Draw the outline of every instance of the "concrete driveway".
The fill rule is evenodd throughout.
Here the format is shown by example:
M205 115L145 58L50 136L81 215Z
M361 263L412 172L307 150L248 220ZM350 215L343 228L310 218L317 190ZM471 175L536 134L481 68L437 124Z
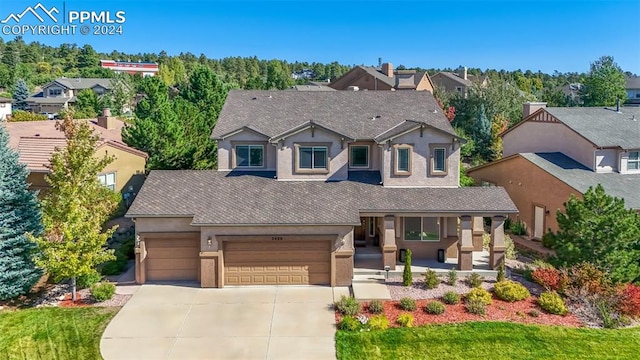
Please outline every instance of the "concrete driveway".
M334 289L328 287L296 286L241 287L217 289L202 289L192 285L143 285L107 326L101 340L101 352L105 360L138 359L314 359L335 359L335 346L334 342L335 326L334 314L330 307L334 298ZM349 290L338 288L335 291L337 296Z

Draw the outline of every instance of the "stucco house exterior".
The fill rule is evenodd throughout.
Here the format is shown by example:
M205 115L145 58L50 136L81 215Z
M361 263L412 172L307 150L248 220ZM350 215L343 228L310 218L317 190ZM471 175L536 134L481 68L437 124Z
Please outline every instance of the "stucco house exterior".
M102 95L112 90L111 79L107 78L59 78L45 85L44 85L41 92L27 98L26 101L32 112L41 113L57 113L75 103L77 99L77 95L81 90L90 89L98 95Z
M107 112L106 116L102 116L89 121L95 132L99 137L99 144L96 150L96 156L102 156L106 154L114 156L115 160L106 167L99 175L100 182L113 190L133 197L143 184L147 154L131 147L122 142L121 131L124 126L123 122L111 116ZM46 191L49 187L44 176L50 172L49 167L51 156L56 149L66 146L66 140L63 133L56 129L56 121L45 120L43 121L21 122L8 122L4 123L9 134L9 145L19 153L20 161L25 164L30 173L27 179L31 189Z
M468 74L467 67L461 67L455 72L439 72L433 75L431 79L434 85L441 88L445 91L451 93L455 93L466 98L469 90L473 85L474 82L478 82L484 87L487 83L486 77L475 77L474 75Z
M378 253L380 271L386 266L394 269L399 259L399 249L412 249L415 258L435 259L439 249L458 259L459 268L472 270L472 253L479 246L474 241L473 217L492 217L491 264L496 268L504 255L503 218L518 211L504 190L498 187L459 188L460 140L429 92L353 91L316 92L231 90L211 136L218 143L218 171L152 171L126 216L134 219L137 233L136 278L138 283L165 280L198 280L203 287L262 284L320 284L343 287L352 283L355 253L366 249Z
M627 94L626 104L640 106L640 77L636 76L636 77L626 77L626 83L625 87Z
M428 91L433 93L434 87L428 74L426 71L419 72L415 70L394 70L392 63L383 63L380 68L365 66L356 66L339 78L327 85L331 88L337 90L405 90Z
M547 230L557 231L556 210L562 210L571 193L579 197L590 187L601 183L608 194L624 199L629 208L640 210L640 112L640 108L634 107L611 108L589 107L547 108L544 103L526 103L524 107L524 120L502 134L503 144L503 159L468 170L468 174L473 177L478 185L495 185L504 187L518 208L520 220L526 224L531 238L540 239Z

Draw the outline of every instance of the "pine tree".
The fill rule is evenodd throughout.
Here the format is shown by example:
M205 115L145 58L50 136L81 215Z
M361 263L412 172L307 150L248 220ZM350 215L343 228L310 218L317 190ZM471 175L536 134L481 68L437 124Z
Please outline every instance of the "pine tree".
M38 205L38 201L35 193L28 190L27 177L29 172L24 165L19 163L18 154L8 146L8 135L4 126L0 125L0 300L12 298L27 293L39 279L43 272L36 267L32 259L33 252L36 248L35 242L31 241L26 233L30 233L39 236L42 231L41 215Z
M412 278L411 264L412 260L412 251L409 249L406 250L406 255L403 272L403 285L406 286L411 286L413 281Z
M15 85L15 88L13 94L14 103L13 107L17 110L25 110L28 106L25 100L29 97L29 89L24 79L18 79Z

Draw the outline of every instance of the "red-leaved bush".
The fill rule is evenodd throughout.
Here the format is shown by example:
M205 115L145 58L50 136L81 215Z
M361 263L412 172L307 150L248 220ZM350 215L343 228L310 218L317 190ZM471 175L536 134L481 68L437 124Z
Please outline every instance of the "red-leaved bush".
M632 284L627 284L622 291L618 304L619 309L623 314L634 317L640 317L640 286Z
M539 268L534 270L531 275L534 281L549 291L557 291L561 289L565 285L565 281L563 281L564 276L562 276L558 270L554 268Z

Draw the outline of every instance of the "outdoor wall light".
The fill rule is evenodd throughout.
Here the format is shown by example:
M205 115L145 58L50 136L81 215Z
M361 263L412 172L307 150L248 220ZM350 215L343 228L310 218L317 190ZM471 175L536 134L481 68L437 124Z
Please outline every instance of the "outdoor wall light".
M138 248L140 247L140 236L138 235L136 235L135 240L135 247Z
M208 247L211 247L212 245L212 238L213 237L209 236L207 238L207 243Z
M388 280L389 270L390 272L390 266L385 266L384 269L386 273L385 276L385 280Z

